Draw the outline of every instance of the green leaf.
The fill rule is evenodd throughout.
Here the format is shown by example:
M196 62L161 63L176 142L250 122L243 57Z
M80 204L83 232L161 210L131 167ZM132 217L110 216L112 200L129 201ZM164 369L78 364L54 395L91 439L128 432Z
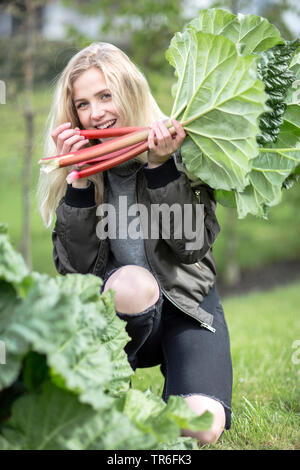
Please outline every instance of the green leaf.
M33 391L37 389L44 381L48 376L48 370L47 363L45 355L38 354L32 351L31 350L24 360L24 365L23 370L22 377L24 385L28 391Z
M288 91L286 101L287 104L294 104L300 106L300 51L294 55L290 64L290 70L294 73L295 77L295 79Z
M212 8L207 10L202 10L197 18L191 21L188 25L189 28L193 28L197 31L200 31L217 35L221 35L229 39L235 43L239 54L243 55L247 55L260 52L270 48L278 44L284 43L279 30L266 19L252 14L244 15L240 13L237 16L225 10Z
M283 183L288 176L293 173L300 162L300 111L299 106L290 104L285 112L283 125L280 128L280 132L276 143L272 144L269 148L262 148L259 155L253 162L253 168L249 176L250 184L242 193L236 193L236 200L238 211L238 217L243 218L249 213L258 216L265 216L266 207L272 207L280 202L282 195L282 187Z
M9 282L0 281L0 338L2 338L4 331L13 320L14 316L14 311L17 305L21 304L21 299L17 297L16 292L12 284L8 283Z
M125 352L121 350L128 338L127 334L122 333L121 329L125 330L125 324L117 319L111 322L110 331L105 331L107 324L105 317L110 298L107 294L105 302L100 295L101 278L91 275L72 274L54 279L46 275L41 275L33 273L34 285L23 302L18 304L15 310L13 321L9 323L4 332L4 339L7 350L7 367L1 377L1 387L9 386L17 376L23 359L29 351L47 355L47 363L50 369L53 381L58 385L79 394L80 401L91 404L95 408L105 407L111 400L105 390L109 388L109 384L112 380L116 380L115 391L127 389L130 375L132 371L128 364ZM119 355L112 360L110 356L111 352L115 348ZM126 366L123 372L119 371L122 365ZM112 311L113 309L112 298L110 300Z
M131 389L127 392L126 396L123 400L122 406L122 410L139 429L152 435L156 438L158 442L171 442L177 440L180 436L180 432L181 428L187 428L191 430L205 430L210 428L212 421L212 414L207 412L201 416L197 416L191 409L183 398L179 396L171 396L166 405L163 400L148 390L144 393L138 390Z
M112 366L109 356L101 342L101 334L106 324L102 314L104 307L100 299L100 279L91 275L78 275L72 274L56 279L55 286L49 281L43 280L37 284L23 304L22 315L25 320L23 324L24 334L32 344L36 352L47 354L47 363L57 375L62 377L68 389L80 394L80 401L92 404L96 409L104 406L108 400L103 391L104 384L112 378ZM96 295L98 295L98 301L94 300ZM39 321L35 318L39 315ZM54 325L49 328L50 323Z
M163 442L159 443L159 444L156 449L159 450L199 450L199 447L197 443L196 439L189 437L179 437L173 441L169 441L165 443Z
M16 445L15 447L8 442L4 437L0 435L0 450L20 450L20 448Z
M6 262L1 266L6 281L0 280L0 334L6 348L6 364L1 365L0 390L8 388L17 378L25 358L24 380L29 390L34 389L42 380L47 370L42 369L42 375L36 374L39 366L31 363L31 359L37 358L38 362L41 354L45 356L52 381L62 388L79 394L81 402L92 404L95 408L103 407L112 400L107 394L117 396L128 390L131 376L133 372L128 362L124 347L130 339L125 329L126 323L118 318L115 312L112 290L100 295L101 278L91 275L73 274L53 279L44 274L34 273L30 274L31 286L25 299L18 298L15 286L19 288L24 279L23 274L27 272L21 264L20 273L17 264L20 260L9 241L4 227L1 233L0 246Z
M6 232L7 228L4 224L1 224L0 237L0 279L12 284L16 291L18 295L25 297L25 296L32 284L32 280L27 267L21 254L17 253L11 244L8 236Z
M182 158L187 170L213 188L226 190L235 189L241 191L249 182L247 176L251 169L251 162L258 154L258 147L256 141L258 130L257 120L260 114L266 109L265 104L266 97L263 84L256 76L256 58L253 56L239 57L234 43L223 37L191 30L183 34L176 35L172 40L167 55L168 60L176 67L179 83L173 109L171 115L179 116L188 135L181 148ZM186 107L181 108L186 101Z
M110 288L100 296L104 306L103 315L107 323L101 334L101 341L109 355L113 364L113 374L111 380L107 383L106 388L110 395L115 396L119 396L129 389L130 379L134 373L128 361L127 356L124 350L125 345L131 340L126 331L126 322L120 319L116 314L114 304L114 292Z
M11 419L5 423L2 429L2 436L0 436L0 448L5 449L40 450L97 450L146 449L155 447L156 441L151 435L144 434L123 414L112 407L97 412L88 405L80 404L75 396L68 392L61 390L47 381L39 392L31 393L18 399L13 406Z
M239 39L240 25L237 16L226 10L212 8L200 11L199 16L188 23L187 28L192 29L206 33L210 33L216 35L221 35L231 40L232 42L237 43Z

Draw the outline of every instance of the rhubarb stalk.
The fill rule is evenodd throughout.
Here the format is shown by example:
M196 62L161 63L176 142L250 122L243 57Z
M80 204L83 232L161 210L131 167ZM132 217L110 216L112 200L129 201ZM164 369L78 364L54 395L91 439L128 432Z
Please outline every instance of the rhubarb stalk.
M146 129L146 127L119 127L119 128L97 129L92 129L80 130L80 135L86 137L84 138L93 139L106 138L113 137L117 137L129 134L130 133Z
M43 169L47 172L51 171L55 169L77 164L83 161L90 160L93 158L102 156L121 149L146 140L148 137L149 129L141 131L134 132L94 146L85 148L75 152L51 157L42 158L39 162L45 165Z
M148 149L148 142L146 141L141 143L133 148L120 155L105 161L93 165L89 168L82 169L81 171L73 170L67 177L67 181L70 185L72 182L81 178L86 178L96 173L98 173L114 167L131 159L140 154L144 152Z
M75 165L83 162L88 165L87 161L104 156L108 159L108 155L119 150L127 151L130 147L139 143L147 141L149 132L149 128L142 128L142 130L136 131L93 146L85 148L75 152L51 157L43 157L38 163L43 164L42 171L47 172L63 167ZM170 120L165 124L169 128L171 135L176 134L176 131L172 124Z
M139 143L133 145L117 151L115 152L110 153L107 155L106 155L82 162L78 163L78 167L81 167L85 165L92 165L95 163L96 163L110 159L116 157L125 153L125 152L135 148L141 144Z

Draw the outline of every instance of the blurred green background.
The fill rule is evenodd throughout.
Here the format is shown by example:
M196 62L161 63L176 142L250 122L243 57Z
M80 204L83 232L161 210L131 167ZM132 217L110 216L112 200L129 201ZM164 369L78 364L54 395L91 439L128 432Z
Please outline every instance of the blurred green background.
M34 270L56 275L52 259L51 231L44 227L36 206L35 194L39 171L37 162L43 153L43 138L46 120L50 107L55 81L73 53L95 40L112 42L125 50L146 75L154 95L164 112L168 114L172 107L171 86L175 81L173 70L165 59L164 54L174 33L183 29L185 24L203 8L214 6L228 9L234 12L254 13L267 18L278 27L285 38L289 40L298 35L299 21L297 6L294 1L228 2L169 0L159 1L87 1L76 2L64 1L25 0L16 2L5 2L1 7L0 36L0 53L1 79L6 89L5 103L0 104L1 125L0 129L1 143L0 154L2 183L0 189L0 221L8 223L13 244L22 251ZM299 260L299 264L293 264L294 276L300 275L300 246L299 242L300 224L300 213L298 209L300 201L299 183L284 191L281 204L271 209L267 221L250 216L238 221L234 210L218 206L217 213L222 230L213 249L218 265L220 282L229 286L240 283L242 271L288 260ZM29 114L32 125L32 149L28 148L29 132ZM28 71L28 62L32 67L32 77ZM28 165L28 155L31 151L33 157ZM28 237L26 254L24 239ZM27 199L27 213L23 201ZM32 8L30 21L28 9Z

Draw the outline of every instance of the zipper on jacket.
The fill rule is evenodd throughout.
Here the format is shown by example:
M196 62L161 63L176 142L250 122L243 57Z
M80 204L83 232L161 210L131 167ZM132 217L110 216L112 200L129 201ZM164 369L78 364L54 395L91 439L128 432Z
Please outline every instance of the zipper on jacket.
M194 319L200 323L202 327L203 327L213 332L217 331L214 328L206 323L196 318L188 312L180 307L167 295L163 289L162 290L163 293L169 301L176 307Z
M161 286L161 289L166 298L177 308L192 318L199 322L201 326L205 328L214 333L216 331L213 327L202 321L196 318L188 312L179 306L172 300ZM152 271L153 271L153 269L150 263L147 255L145 241L143 240L145 256L148 263ZM137 192L137 183L136 185L137 178L135 178L135 202L138 203ZM196 263L199 268L202 269L202 267L197 263Z

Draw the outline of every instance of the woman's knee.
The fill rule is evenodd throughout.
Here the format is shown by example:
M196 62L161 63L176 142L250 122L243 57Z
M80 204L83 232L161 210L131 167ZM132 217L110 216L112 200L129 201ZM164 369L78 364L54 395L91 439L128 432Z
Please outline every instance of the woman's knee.
M184 428L181 432L183 436L193 437L197 440L199 445L202 446L208 444L212 444L216 442L219 438L224 430L226 421L225 412L223 405L218 401L209 397L201 395L193 395L184 398L190 407L194 411L199 415L202 415L205 411L209 411L213 415L213 419L211 427L207 430L192 431Z
M115 307L118 312L123 313L139 313L156 303L159 298L159 286L154 276L146 269L142 267L134 265L127 265L120 268L111 275L106 282L104 290L111 289L115 291Z

